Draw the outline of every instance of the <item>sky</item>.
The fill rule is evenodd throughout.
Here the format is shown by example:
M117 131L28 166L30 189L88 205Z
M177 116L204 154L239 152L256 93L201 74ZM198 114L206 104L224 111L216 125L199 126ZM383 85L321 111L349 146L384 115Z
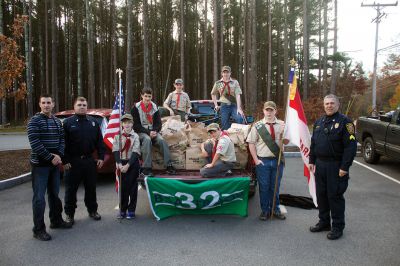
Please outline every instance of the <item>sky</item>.
M361 3L368 4L373 4L374 0L338 0L338 52L346 52L348 56L354 59L354 61L363 63L363 69L367 72L372 72L374 59L375 40L376 24L371 22L376 16L376 10L371 7L361 7ZM400 42L400 2L397 6L385 7L382 11L388 15L382 19L379 28L378 50ZM383 66L390 52L400 54L400 46L390 51L383 51L378 54L378 69ZM375 3L386 4L396 3L396 0L375 0Z

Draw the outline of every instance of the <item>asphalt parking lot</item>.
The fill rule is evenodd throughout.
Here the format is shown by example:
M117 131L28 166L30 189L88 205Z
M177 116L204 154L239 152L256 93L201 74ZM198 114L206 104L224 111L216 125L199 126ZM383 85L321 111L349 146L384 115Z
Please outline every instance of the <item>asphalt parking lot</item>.
M346 227L343 238L336 241L328 241L325 233L312 233L308 231L309 226L317 222L317 211L287 207L288 212L286 221L275 220L264 222L258 220L259 208L258 195L249 200L249 216L245 218L233 216L177 216L158 222L154 218L149 207L147 196L144 190L139 191L137 214L137 220L119 222L115 219L117 200L113 178L100 178L98 186L99 211L104 218L97 223L88 218L83 202L83 189L79 189L75 228L68 230L48 230L54 239L48 243L35 240L32 236L31 184L27 183L0 192L0 265L174 265L346 265L400 265L400 185L379 175L355 163L351 169L351 179L346 196ZM288 158L281 189L282 193L308 196L305 178L301 176L302 170L301 158ZM400 173L395 171L391 176L400 180ZM49 224L47 210L45 224ZM64 197L64 186L59 195Z

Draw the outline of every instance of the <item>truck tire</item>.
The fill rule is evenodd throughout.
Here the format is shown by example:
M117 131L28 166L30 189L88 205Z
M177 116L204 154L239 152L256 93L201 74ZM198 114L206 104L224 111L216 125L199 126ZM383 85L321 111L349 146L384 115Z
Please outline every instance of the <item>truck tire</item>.
M362 149L362 154L365 162L366 162L370 164L374 164L378 162L379 161L380 155L376 152L375 147L375 145L373 140L371 137L367 137L363 142Z

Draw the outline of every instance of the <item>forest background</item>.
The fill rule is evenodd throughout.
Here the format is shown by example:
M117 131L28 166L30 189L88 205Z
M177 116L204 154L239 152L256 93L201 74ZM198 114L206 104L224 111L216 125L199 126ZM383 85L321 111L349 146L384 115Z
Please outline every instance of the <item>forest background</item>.
M55 111L72 109L73 98L81 95L87 97L90 108L112 108L118 88L118 77L114 70L122 68L126 110L140 99L140 90L145 87L153 88L155 102L160 105L169 91L173 90L173 81L177 78L184 78L185 88L192 99L209 99L213 83L220 78L220 70L223 65L232 66L232 76L239 81L243 91L244 108L247 114L259 115L260 105L267 100L274 100L280 108L281 117L285 108L288 86L289 61L294 58L297 62L298 83L309 124L322 114L322 97L328 93L335 93L341 98L341 111L354 118L371 113L372 92L371 87L372 77L364 71L361 63L354 62L348 54L338 51L337 42L338 35L337 24L338 12L336 0L191 0L36 0L0 0L0 125L23 125L38 109L38 97L45 92L51 94L56 101ZM383 68L378 71L377 94L377 109L386 111L396 108L400 101L400 54L389 54Z

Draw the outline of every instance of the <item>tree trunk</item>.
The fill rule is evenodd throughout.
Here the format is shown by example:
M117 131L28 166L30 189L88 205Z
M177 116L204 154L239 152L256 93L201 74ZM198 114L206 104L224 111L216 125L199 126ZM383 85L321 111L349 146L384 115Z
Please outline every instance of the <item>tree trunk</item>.
M0 98L1 104L1 119L0 123L3 125L5 125L7 122L6 105L6 97L4 96L1 100ZM0 0L0 34L4 34L3 27L3 9L2 0ZM1 50L1 46L0 48ZM1 83L1 79L0 81Z
M117 68L117 49L116 28L116 19L115 0L111 0L110 3L110 8L111 26L110 33L111 39L111 43L110 74L110 90L109 105L113 105L114 97L111 97L114 95L113 92L117 93L118 89L118 81L116 72L115 72Z
M251 0L250 13L250 17L251 43L250 58L249 81L249 85L247 89L249 95L247 105L247 109L251 114L255 112L256 104L252 104L257 102L257 49L256 26L257 21L256 20L256 0Z
M329 44L328 37L328 1L330 0L324 0L324 38L323 43L324 47L323 52L324 50L323 63L323 95L324 97L327 93L327 72L328 66L327 62L328 56L328 42Z
M204 0L204 21L203 38L204 42L203 55L203 89L202 87L203 95L203 99L207 99L209 96L208 97L207 78L207 58L208 50L207 52L208 42L207 38L208 34L208 26L207 9L208 11L207 4L207 0Z
M81 14L79 9L78 8L77 15L77 96L83 96L82 77L82 39L81 28L82 24L81 19Z
M224 63L224 0L219 0L221 1L220 10L220 67L227 64Z
M126 75L126 95L125 99L127 107L128 106L132 106L133 94L133 68L132 63L133 57L132 59L133 51L132 43L133 41L133 30L132 26L133 22L132 21L133 0L127 0L127 18L128 22L127 29L127 54ZM146 31L146 28L142 30ZM144 0L145 3L146 0Z
M185 27L184 12L185 14L184 7L184 0L180 0L180 77L184 79L185 79L185 34Z
M148 14L148 5L147 0L143 0L143 41L144 39L143 48L143 52L144 60L143 64L144 70L144 87L146 88L150 87L150 78L149 57L149 34L148 29L149 31ZM133 68L132 71L133 73Z
M104 62L103 64L104 59L103 55L104 39L104 30L103 30L101 22L103 21L104 15L104 1L100 0L99 3L100 14L98 30L99 32L99 40L100 44L99 45L99 88L100 86L99 92L100 90L99 97L99 105L101 108L104 107L103 98L104 100L104 83L103 72L103 68Z
M288 25L287 18L288 20L287 7L287 0L284 0L284 7L283 5L284 13L284 61L283 65L284 63L283 71L284 69L283 80L283 94L284 96L282 106L287 106L288 88L289 66L289 49L288 44L289 46L288 33Z
M303 87L303 100L307 100L308 96L308 90L309 70L309 65L308 67L309 61L309 49L308 45L309 41L308 20L308 0L303 0L303 69L304 75L302 87Z
M85 0L86 21L87 23L87 39L88 45L87 43L88 61L88 104L91 108L96 108L95 94L94 71L94 55L93 38L92 25L91 16L92 14L90 9L89 0Z
M318 10L318 95L322 95L322 51L322 9L322 3L319 3Z
M337 5L337 0L334 0L334 38L333 53L332 68L331 83L330 88L330 92L331 94L335 94L336 90L337 70L337 63L335 58L337 51L337 19L338 21L337 12L338 14Z
M55 109L54 107L55 112L58 112L59 108L59 100L58 96L59 96L58 86L57 65L57 27L55 13L56 12L55 8L55 0L51 0L51 30L52 56L51 60L52 64L52 77L51 81L52 85L52 95L55 105Z
M218 0L213 0L213 79L214 81L218 79L218 11Z
M29 19L24 25L24 29L25 51L25 55L26 61L25 59L26 74L27 94L28 112L28 116L29 118L33 116L33 101L32 74L32 68L31 70L32 65L31 60L32 60L31 45L31 29L32 31L31 24L31 1L29 1L29 6L27 9L27 5L25 0L23 2L23 11L24 15L27 15Z
M46 70L45 69L46 77L46 93L49 94L50 92L50 82L49 75L50 71L49 64L49 52L48 41L49 43L48 36L48 8L47 4L49 0L45 0L45 44Z
M272 20L271 1L269 0L267 1L268 9L268 43L267 68L267 100L271 100L271 82L272 62Z

